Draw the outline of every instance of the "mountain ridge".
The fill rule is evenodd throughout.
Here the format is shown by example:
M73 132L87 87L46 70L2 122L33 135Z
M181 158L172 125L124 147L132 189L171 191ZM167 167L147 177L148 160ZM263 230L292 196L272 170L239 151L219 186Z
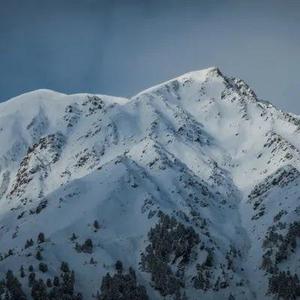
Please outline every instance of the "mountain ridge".
M20 282L27 298L31 299L31 293L42 290L44 299L94 299L143 299L147 293L149 299L267 299L278 297L293 299L299 296L299 224L300 208L299 204L300 126L299 117L282 111L259 100L247 84L238 78L228 79L216 66L203 70L190 72L143 91L129 99L102 95L81 94L67 95L47 90L40 90L22 95L0 105L0 140L3 146L0 150L0 254L0 275L11 269ZM135 295L111 298L114 292L109 287L126 290L125 277L130 266L135 272L129 271ZM69 290L53 284L55 275L63 282L66 276L72 283ZM66 262L75 273L75 282L70 272L59 271L61 262ZM14 300L12 288L5 282L3 290ZM37 280L49 278L52 286L45 287ZM125 270L120 273L120 263L114 271L115 261L122 261ZM19 276L21 264L25 270L25 276ZM38 238L41 232L45 237L41 243ZM29 276L37 278L28 285ZM112 277L105 277L108 271Z

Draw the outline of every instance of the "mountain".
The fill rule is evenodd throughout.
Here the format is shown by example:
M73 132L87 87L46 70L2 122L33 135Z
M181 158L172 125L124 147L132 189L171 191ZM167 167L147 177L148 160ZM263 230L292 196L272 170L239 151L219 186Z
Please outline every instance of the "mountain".
M0 104L0 278L0 299L131 299L174 299L178 300L219 299L298 299L300 295L299 273L300 267L300 117L283 112L267 102L259 100L246 83L239 79L226 77L216 67L203 70L191 72L148 89L129 99L100 95L81 94L67 95L47 90L39 90L22 95Z

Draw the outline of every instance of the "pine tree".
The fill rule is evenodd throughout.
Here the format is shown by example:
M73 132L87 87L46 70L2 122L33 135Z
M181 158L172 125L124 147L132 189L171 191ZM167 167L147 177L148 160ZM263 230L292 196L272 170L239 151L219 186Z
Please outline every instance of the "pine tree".
M38 279L40 280L34 282L33 287L32 285L31 295L33 299L34 300L48 300L47 292L47 288L43 280L42 279Z
M42 260L43 259L41 254L40 250L38 250L35 257L36 257L37 260Z
M62 272L70 272L69 266L67 262L63 262L62 261L61 266L60 268Z
M55 287L59 287L60 283L59 281L59 277L55 276L53 280L53 284Z
M26 249L34 245L34 243L32 239L28 240L26 240L25 246L25 250Z
M93 249L93 243L91 239L87 239L81 247L82 252L88 253L92 253Z
M50 288L52 287L52 282L50 278L48 278L46 282L47 287Z
M93 265L96 263L93 258L92 256L90 259L90 264L94 264Z
M24 278L25 277L25 273L23 265L21 265L20 270L20 274L21 278Z
M72 235L70 239L71 241L75 241L77 238L76 234L74 233L72 233Z
M29 287L31 287L35 281L35 273L33 272L31 272L28 277L28 283Z
M123 265L121 261L119 260L118 259L115 265L115 268L118 274L121 274L123 271Z
M74 271L70 271L72 272L66 272L62 274L62 282L61 287L63 294L72 295L73 295L74 290L75 276Z
M39 270L44 273L48 271L48 267L46 263L42 263L42 261L39 265Z
M96 231L97 230L101 227L100 226L98 220L95 220L93 224L93 225Z
M37 240L39 244L44 243L45 242L45 238L44 233L40 232L42 233L39 233Z
M116 264L116 269L117 273L112 276L108 273L103 277L101 287L101 293L97 293L96 300L149 300L145 287L137 284L136 280L136 276L134 271L131 267L129 273L124 273L122 263L118 261Z
M15 276L11 270L9 270L6 274L6 286L9 292L10 296L10 300L26 300L26 296L21 287L21 284Z

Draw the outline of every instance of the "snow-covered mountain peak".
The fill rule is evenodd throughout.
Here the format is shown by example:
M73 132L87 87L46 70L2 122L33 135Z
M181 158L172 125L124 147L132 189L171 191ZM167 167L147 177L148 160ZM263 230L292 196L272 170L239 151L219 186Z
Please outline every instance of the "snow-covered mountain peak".
M98 299L109 299L114 289L131 290L131 299L163 299L270 299L274 296L293 300L299 288L299 248L297 244L299 236L300 136L300 121L298 116L283 112L260 100L245 82L239 79L226 77L217 67L188 73L150 88L129 99L102 95L81 94L67 95L47 90L39 90L19 96L0 105L0 275L11 269L20 282L28 298L43 290L44 299L81 299L74 295L80 291L85 299L93 299L100 292ZM0 290L0 298L14 293L7 279ZM292 287L287 291L277 284L279 280ZM60 272L61 262L66 262L75 273L71 275L64 264ZM122 261L125 270L120 271L120 263L113 270L117 260ZM47 280L51 281L45 286L37 279Z

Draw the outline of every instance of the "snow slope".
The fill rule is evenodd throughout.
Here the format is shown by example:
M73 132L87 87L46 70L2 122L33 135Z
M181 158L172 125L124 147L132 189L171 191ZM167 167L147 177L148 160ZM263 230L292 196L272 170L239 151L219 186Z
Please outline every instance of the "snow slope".
M297 282L287 291L269 287L280 274L290 284L289 276L300 273L299 251L300 181L300 117L280 111L269 103L258 100L254 92L240 79L226 77L216 67L203 70L191 72L148 89L129 99L100 95L79 94L67 95L47 90L30 92L0 104L0 255L0 273L4 279L7 269L13 270L29 300L31 292L28 283L28 266L33 265L37 278L46 279L58 275L61 262L66 261L75 273L75 290L82 293L84 299L92 299L100 289L102 277L109 271L113 275L115 262L121 260L125 268L131 267L136 271L138 283L145 286L150 299L271 299L279 295L286 299L296 294ZM199 240L192 248L187 259L180 259L171 251L169 259L162 257L165 268L172 270L162 279L177 278L181 285L175 292L165 286L159 288L155 270L142 262L152 242L150 230L162 221L161 214L172 217L186 228L192 227ZM38 250L42 253L42 261L48 265L48 271L44 273L38 269L39 260L35 257ZM93 244L92 251L84 252L77 248L90 238ZM36 240L41 231L47 240L39 245ZM19 270L22 264L25 270L25 277L21 277ZM25 248L26 241L32 238L35 243ZM163 246L166 230L160 237ZM177 247L175 238L172 246ZM186 238L184 230L181 237Z

